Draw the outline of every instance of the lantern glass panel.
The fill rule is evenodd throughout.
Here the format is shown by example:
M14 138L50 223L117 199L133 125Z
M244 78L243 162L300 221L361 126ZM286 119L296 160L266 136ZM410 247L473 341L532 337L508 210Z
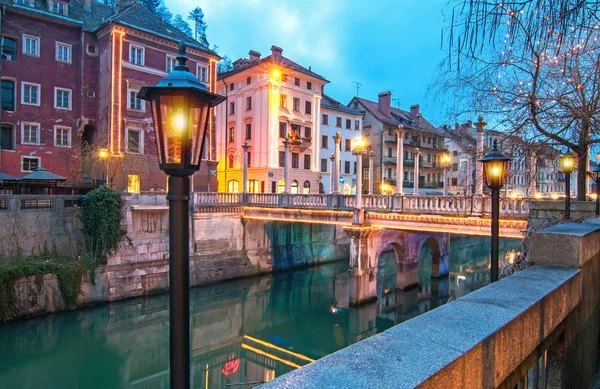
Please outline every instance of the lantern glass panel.
M163 138L162 151L164 155L165 164L181 164L184 158L189 136L189 132L186 97L185 95L161 95L159 99L159 114L162 126Z
M189 163L192 165L199 165L203 150L204 141L204 136L208 127L208 116L210 109L207 102L191 97L189 100L189 117L190 129L189 133L191 138L191 150Z
M490 160L484 162L484 169L486 184L489 188L494 189L499 189L503 187L506 175L508 161L504 160Z
M561 155L559 158L559 167L562 172L569 174L573 172L575 168L575 158L573 154L567 153L568 154Z

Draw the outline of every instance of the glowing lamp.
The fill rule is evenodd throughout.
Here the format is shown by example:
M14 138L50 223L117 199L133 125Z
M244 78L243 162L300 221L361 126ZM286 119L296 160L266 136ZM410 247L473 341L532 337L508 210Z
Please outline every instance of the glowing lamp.
M440 162L442 165L442 166L446 167L450 165L452 161L452 157L447 152L440 157Z
M99 156L101 159L105 159L108 158L109 154L107 149L100 149L99 152Z
M276 80L280 79L281 75L281 74L278 70L274 70L272 73L272 78L276 79Z
M211 93L189 70L186 64L187 59L185 43L181 41L177 58L178 64L171 73L159 81L156 86L143 86L137 97L151 102L158 152L158 156L160 169L173 176L188 176L199 170L202 152L209 121L210 108L222 102L225 98L219 95Z
M506 177L508 163L510 159L502 154L497 147L497 141L494 140L493 148L485 157L480 160L483 164L484 174L486 185L493 190L498 190L503 187Z
M575 169L576 157L571 153L569 152L564 154L559 157L559 168L563 173L567 174L571 174L574 170Z

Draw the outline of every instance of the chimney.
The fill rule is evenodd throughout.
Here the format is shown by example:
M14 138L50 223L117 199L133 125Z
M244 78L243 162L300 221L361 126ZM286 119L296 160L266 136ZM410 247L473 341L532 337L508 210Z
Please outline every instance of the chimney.
M135 4L136 1L134 0L116 0L115 3L115 7L117 12L121 12L122 11L128 7L134 4Z
M392 93L389 91L385 92L383 92L378 95L378 108L385 116L389 117L390 115L391 101L391 97Z
M82 3L83 9L86 11L90 12L91 10L91 4L92 0L83 0Z
M279 59L281 58L283 49L277 46L273 45L271 48L271 54L274 60L275 59Z
M472 120L468 120L467 125L468 128L473 128L473 122Z
M234 70L242 67L247 65L249 62L249 60L248 59L240 58L232 63L232 67Z
M260 59L261 55L262 54L258 52L253 50L250 50L249 53L249 58L250 62L253 62Z
M421 124L421 119L420 106L419 104L415 104L410 106L410 116L414 118L418 126L419 125Z

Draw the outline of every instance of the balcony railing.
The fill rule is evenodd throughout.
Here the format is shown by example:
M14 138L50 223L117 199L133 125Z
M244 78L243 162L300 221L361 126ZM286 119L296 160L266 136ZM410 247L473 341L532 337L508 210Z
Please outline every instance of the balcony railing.
M3 101L2 100L1 105L2 110L7 111L14 111L15 109L15 105L14 101Z

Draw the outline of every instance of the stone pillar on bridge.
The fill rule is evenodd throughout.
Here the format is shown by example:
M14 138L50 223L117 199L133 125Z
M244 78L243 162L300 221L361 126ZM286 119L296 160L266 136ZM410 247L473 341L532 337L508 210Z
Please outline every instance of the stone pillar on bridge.
M415 148L414 153L414 195L418 197L419 181L419 163L420 155L421 153L419 148Z
M444 250L439 252L439 258L432 257L432 278L439 278L446 277L449 273L449 261L450 255L449 251ZM436 254L431 254L434 255Z
M344 229L350 238L349 299L349 303L352 307L377 300L377 293L376 289L377 277L377 265L374 261L373 257L375 256L374 249L369 243L369 239L372 229L368 227L345 227Z
M374 175L374 152L370 150L369 155L369 176L368 174L369 180L369 195L373 195L374 178L373 173Z
M418 273L418 258L408 263L401 263L397 261L396 289L404 290L412 288L418 286L419 282Z
M335 181L336 171L337 169L335 163L335 156L336 155L332 154L329 158L331 162L330 184L330 193L334 193L335 187Z
M340 133L341 132L336 132L336 134L333 138L335 142L335 160L334 164L335 168L334 185L334 189L332 191L333 194L340 194L339 184L340 186L339 177L340 163L341 141L343 138Z
M477 155L476 160L484 157L484 138L485 126L488 124L483 121L484 117L480 115L476 124L477 132ZM483 186L484 182L483 173L483 163L477 163L476 168L476 195L481 196L483 195Z
M396 195L403 195L403 177L404 165L403 161L404 153L404 144L403 146L404 139L404 135L405 131L403 125L398 125L398 128L396 129L397 139L397 153L396 176Z
M473 192L473 187L472 183L473 175L473 167L472 163L473 155L473 150L471 145L469 145L467 149L466 175L466 186L465 195L470 196Z
M283 142L284 146L284 181L285 187L284 192L285 194L289 194L291 185L289 173L290 173L290 152L289 148L290 142L287 136Z
M249 146L247 142L244 142L244 145L242 146L244 154L243 157L243 190L242 192L244 196L247 194L248 190L248 155L249 157L248 152L251 146Z

